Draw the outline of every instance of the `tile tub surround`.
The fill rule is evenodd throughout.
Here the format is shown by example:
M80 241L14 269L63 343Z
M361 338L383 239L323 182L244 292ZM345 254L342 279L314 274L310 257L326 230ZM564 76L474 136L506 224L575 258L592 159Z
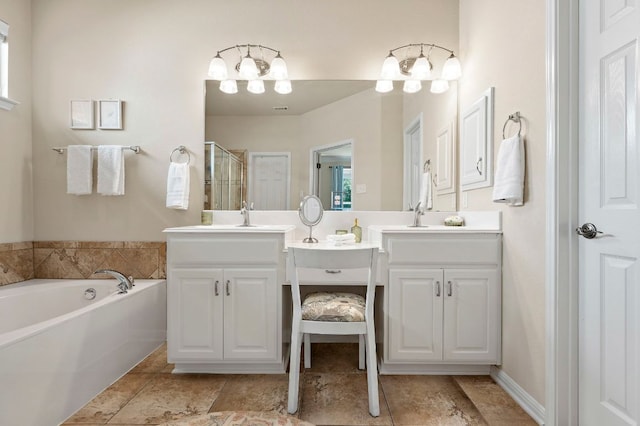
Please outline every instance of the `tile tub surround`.
M39 241L33 243L33 257L34 277L39 278L64 278L68 279L83 278L105 278L106 274L94 275L94 271L102 268L118 270L124 274L139 279L166 279L166 242L97 242L75 241Z
M115 269L138 279L166 279L166 242L123 241L111 242L69 241L28 241L30 242L0 243L0 286L24 281L34 278L69 279L103 278L107 275L93 275L94 271L100 268Z
M358 345L349 343L313 343L312 348L312 369L302 369L300 389L301 400L298 413L291 416L317 425L503 425L533 426L537 424L488 376L380 376L381 415L377 419L368 415L366 372L357 369ZM212 413L245 412L261 412L286 416L288 375L235 375L171 374L173 366L166 363L166 345L155 352L62 424L67 425L107 425L162 424L166 426L208 426L219 425L219 416ZM270 422L260 423L249 424L280 424Z
M0 286L28 280L34 278L33 251L33 242L17 242L15 243L0 243Z

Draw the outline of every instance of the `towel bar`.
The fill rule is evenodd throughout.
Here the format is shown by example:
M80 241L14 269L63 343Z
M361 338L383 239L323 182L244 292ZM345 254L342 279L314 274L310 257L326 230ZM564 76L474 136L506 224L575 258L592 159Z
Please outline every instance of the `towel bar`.
M122 146L122 149L126 149L131 150L136 154L139 154L141 151L141 147L139 146ZM57 153L62 154L67 150L67 147L54 147L51 149L57 152ZM90 148L93 152L94 151L98 149L97 145Z

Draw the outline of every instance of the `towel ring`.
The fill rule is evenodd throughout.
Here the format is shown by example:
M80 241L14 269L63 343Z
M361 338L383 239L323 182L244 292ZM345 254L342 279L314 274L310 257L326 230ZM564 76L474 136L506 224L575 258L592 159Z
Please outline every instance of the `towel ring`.
M186 154L187 156L187 162L185 163L189 164L190 162L190 154L186 147L182 145L180 145L171 152L170 157L170 162L173 162L173 154L177 152L182 155Z
M505 133L506 127L510 120L511 121L512 121L519 124L519 127L517 135L520 136L521 134L522 127L522 123L521 116L519 111L518 111L513 114L510 114L504 124L503 129L502 136L503 134L503 139L506 139Z

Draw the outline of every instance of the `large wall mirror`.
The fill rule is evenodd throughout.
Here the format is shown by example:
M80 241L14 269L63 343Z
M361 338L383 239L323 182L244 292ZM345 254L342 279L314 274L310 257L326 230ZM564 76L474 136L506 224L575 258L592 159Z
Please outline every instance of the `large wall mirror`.
M443 95L430 93L427 86L417 93L403 93L398 82L394 91L384 94L374 92L375 81L318 81L292 81L293 93L286 95L275 94L267 82L266 92L260 95L248 93L239 81L238 93L231 95L220 92L217 81L206 81L205 139L231 153L235 153L245 166L241 177L242 195L259 210L295 210L304 196L312 194L321 198L325 210L406 210L417 202L426 162L432 174L433 210L456 211L455 176L455 137L457 105L457 87L455 81ZM216 209L214 201L208 193L209 208ZM217 163L208 159L208 165Z

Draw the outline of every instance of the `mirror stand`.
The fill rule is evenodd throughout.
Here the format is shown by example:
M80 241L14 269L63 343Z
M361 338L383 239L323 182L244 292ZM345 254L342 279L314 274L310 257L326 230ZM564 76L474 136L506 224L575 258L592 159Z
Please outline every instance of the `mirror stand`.
M318 241L316 238L312 237L312 231L313 225L308 225L309 229L309 236L302 241L305 243L318 243Z

